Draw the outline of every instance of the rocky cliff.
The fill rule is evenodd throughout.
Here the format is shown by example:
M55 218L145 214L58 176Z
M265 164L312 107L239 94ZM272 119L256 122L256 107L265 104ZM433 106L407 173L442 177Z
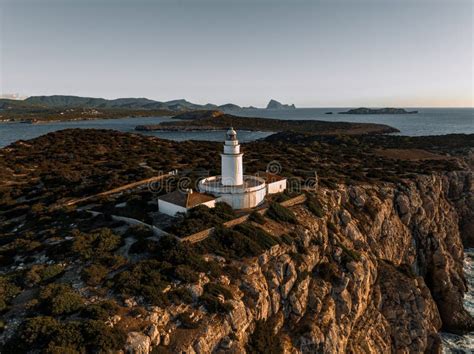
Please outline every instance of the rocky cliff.
M317 193L325 216L317 217L304 205L292 207L298 219L297 226L281 225L277 228L267 225L263 227L290 233L295 241L291 244L276 245L258 257L231 262L237 271L221 278L221 283L232 289L233 300L224 300L233 307L228 315L209 315L201 308L196 310L183 305L169 308L154 308L147 318L151 323L148 335L136 333L129 335L129 349L147 353L151 345L161 343L174 352L242 352L247 349L294 353L301 352L341 353L346 352L440 352L441 344L438 332L442 327L448 331L465 331L474 329L474 322L462 306L462 298L467 289L462 269L463 247L458 224L471 227L470 221L462 221L472 210L472 173L451 173L443 175L420 176L400 187L370 185L353 187L340 186L337 190L319 189ZM184 331L180 322L171 320L184 311L200 322L199 328ZM204 284L210 280L202 273L199 282L188 286L197 297L202 293Z

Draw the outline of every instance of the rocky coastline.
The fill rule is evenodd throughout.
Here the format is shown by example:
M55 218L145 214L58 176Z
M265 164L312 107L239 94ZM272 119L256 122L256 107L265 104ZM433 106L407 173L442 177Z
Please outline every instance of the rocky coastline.
M252 173L261 169L259 163L280 154L281 167L299 181L315 164L319 173L296 194L307 194L306 202L287 207L288 219L278 219L268 214L239 227L223 230L192 246L149 234L114 220L120 210L129 210L128 217L141 218L154 198L150 192L87 201L107 217L90 216L83 208L58 210L57 204L69 198L112 187L128 178L146 178L151 169L169 170L175 166L216 168L218 162L207 155L217 145L210 142L170 142L151 137L104 131L66 130L0 149L2 187L1 211L0 284L7 296L2 304L1 351L56 350L60 352L70 348L139 353L164 352L208 353L215 352L357 353L368 352L442 352L439 332L464 333L474 330L474 321L463 306L462 297L468 290L463 268L464 247L471 247L474 212L473 141L467 136L410 138L386 136L353 136L333 137L284 132L243 146ZM423 148L446 159L404 160L412 148ZM378 153L399 146L402 138L406 151L395 158ZM30 160L46 170L32 171ZM123 179L116 182L117 178L103 171L113 171ZM248 244L242 242L244 233L250 231ZM38 152L43 145L49 152L43 156ZM362 177L358 164L367 169ZM198 218L207 217L203 210Z

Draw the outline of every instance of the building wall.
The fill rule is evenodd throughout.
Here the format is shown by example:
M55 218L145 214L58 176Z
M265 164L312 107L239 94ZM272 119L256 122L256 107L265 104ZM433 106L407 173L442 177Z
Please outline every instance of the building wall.
M216 203L216 199L209 201L201 204L201 205L205 205L210 208L214 208Z
M184 213L188 211L187 210L186 208L158 199L158 204L159 212L172 216L176 216L175 215L180 212Z
M221 154L222 185L243 185L243 169L242 154L232 155Z
M283 192L287 187L287 180L285 179L271 183L267 183L267 193L269 194L273 194Z
M231 194L233 193L220 194L219 201L222 201L228 204L234 209L243 209L252 208L257 206L262 203L265 197L266 193L266 189L263 184L263 188L256 190L244 193L239 193Z

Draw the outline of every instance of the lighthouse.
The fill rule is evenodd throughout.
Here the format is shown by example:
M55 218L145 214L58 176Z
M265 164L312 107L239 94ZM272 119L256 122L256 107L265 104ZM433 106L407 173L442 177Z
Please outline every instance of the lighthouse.
M269 194L281 192L286 189L286 179L276 175L265 173L261 176L243 174L243 154L240 150L240 145L237 139L237 132L231 127L226 133L223 149L221 156L221 175L206 177L199 181L198 186L199 193L204 193L216 197L218 202L223 202L228 204L234 209L247 209L259 206L263 203L268 190ZM268 185L265 181L268 180Z
M240 145L237 139L237 134L235 130L231 127L226 134L226 139L224 143L223 153L221 155L221 175L222 177L221 182L223 186L239 186L243 185L243 153L240 152Z

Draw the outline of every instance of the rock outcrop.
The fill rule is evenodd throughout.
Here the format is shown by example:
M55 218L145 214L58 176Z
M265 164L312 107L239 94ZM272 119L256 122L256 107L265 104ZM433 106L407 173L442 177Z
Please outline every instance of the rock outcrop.
M283 104L275 100L271 99L267 105L266 109L294 109L296 108L294 104Z
M320 189L317 193L325 212L324 217L316 217L304 205L292 206L299 223L290 231L295 243L276 245L257 257L230 262L238 271L239 276L224 277L222 282L231 287L234 299L229 301L233 308L227 315L211 315L201 308L196 314L201 320L198 328L183 333L170 319L185 308L161 309L157 317L167 319L160 323L156 320L149 333L151 337L135 345L140 348L161 342L156 340L157 332L165 334L167 347L174 352L200 353L221 352L242 352L254 343L266 342L261 333L266 333L281 351L290 353L399 352L441 352L441 343L438 333L442 329L450 331L468 331L474 328L473 320L463 307L462 297L467 290L462 268L463 250L459 225L464 233L472 227L472 174L454 172L443 175L419 176L396 187L389 185L341 186L336 190ZM192 289L198 297L205 275ZM130 345L142 337L135 334L129 340Z

